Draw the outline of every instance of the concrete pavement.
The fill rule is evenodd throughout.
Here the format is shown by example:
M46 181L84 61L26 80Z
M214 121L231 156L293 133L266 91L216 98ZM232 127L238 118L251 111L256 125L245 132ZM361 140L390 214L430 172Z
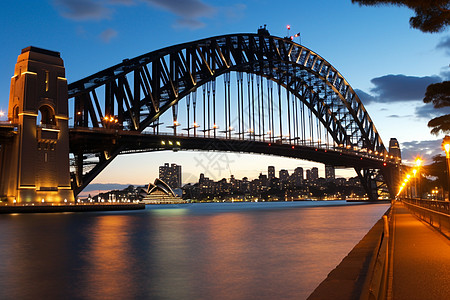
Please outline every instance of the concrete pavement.
M450 299L450 240L429 225L424 223L411 214L407 208L400 202L396 202L393 206L392 217L393 258L392 267L392 286L390 298L397 300L405 299L409 300L418 299L422 300L429 299Z

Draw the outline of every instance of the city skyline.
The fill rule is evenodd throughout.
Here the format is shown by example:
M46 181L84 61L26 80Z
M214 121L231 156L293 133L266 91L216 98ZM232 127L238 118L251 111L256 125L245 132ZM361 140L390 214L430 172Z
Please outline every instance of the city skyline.
M428 84L449 78L448 58L450 47L448 31L437 34L428 34L409 28L408 19L412 13L409 9L394 7L360 7L349 2L321 1L313 3L301 3L285 0L283 7L274 7L267 1L260 2L250 1L244 4L238 1L229 1L225 6L217 1L184 1L186 7L179 7L174 1L167 1L163 4L159 1L83 1L57 0L38 3L31 1L18 1L4 4L1 21L3 30L1 36L5 43L1 50L2 58L0 72L0 109L5 112L8 106L9 86L17 56L22 48L32 45L60 52L65 64L69 83L121 62L124 58L131 58L164 47L211 36L240 32L255 32L259 26L266 24L271 34L279 36L287 35L286 25L291 24L291 33L300 32L300 38L295 40L321 55L340 71L358 93L375 124L386 146L392 137L398 138L404 161L411 161L415 155L422 155L429 160L431 156L440 153L440 140L443 136L432 136L426 125L431 116L440 113L421 101L425 89ZM209 176L218 179L234 174L240 177L261 172L263 164L291 170L297 167L311 168L320 164L272 156L214 152L185 152L181 151L125 155L118 157L92 183L142 184L152 181L157 173L156 167L166 160L184 166L183 178L187 179L207 169ZM337 170L337 176L355 177L353 170ZM324 22L317 22L315 14L320 9Z

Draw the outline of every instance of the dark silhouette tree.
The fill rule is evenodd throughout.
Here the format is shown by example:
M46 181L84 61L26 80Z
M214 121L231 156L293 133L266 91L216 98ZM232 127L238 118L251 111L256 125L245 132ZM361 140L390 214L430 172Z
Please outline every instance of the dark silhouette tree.
M360 5L369 6L388 5L405 6L415 11L416 15L410 18L410 26L423 32L434 33L444 31L450 24L450 0L352 0L352 3L357 3ZM428 85L424 100L425 103L433 103L435 108L440 108L450 106L450 81L444 81L444 82ZM450 114L437 117L429 121L428 127L432 128L431 133L436 135L441 132L446 133L450 133Z
M435 109L437 109L450 106L450 81L445 81L441 83L432 84L428 86L423 101L426 103L432 103ZM447 115L440 116L433 119L428 122L428 127L432 128L431 133L436 135L440 133L450 133L450 114L445 114Z
M418 29L424 32L440 32L446 29L446 27L450 25L450 0L352 0L352 3L358 3L359 5L366 6L392 5L399 6L405 6L413 10L416 15L410 18L409 22L411 27Z

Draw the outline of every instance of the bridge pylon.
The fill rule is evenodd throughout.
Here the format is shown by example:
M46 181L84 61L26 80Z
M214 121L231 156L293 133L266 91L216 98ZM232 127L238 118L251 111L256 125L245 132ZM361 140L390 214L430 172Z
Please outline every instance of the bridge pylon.
M11 203L23 204L30 203L56 203L61 204L74 202L74 196L71 186L69 164L68 91L64 65L59 53L35 47L26 47L18 57L11 83L8 113L8 118L11 123L17 125L17 133L11 142L2 145L1 152L0 195Z

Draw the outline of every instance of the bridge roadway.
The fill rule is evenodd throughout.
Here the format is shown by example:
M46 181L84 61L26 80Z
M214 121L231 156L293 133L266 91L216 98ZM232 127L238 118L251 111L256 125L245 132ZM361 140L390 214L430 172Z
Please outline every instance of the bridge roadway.
M401 202L395 202L391 207L391 212L388 263L388 272L382 274L385 263L386 253L380 245L380 238L383 234L383 223L381 219L369 232L315 290L308 298L308 300L322 300L329 299L342 300L353 299L424 300L428 299L439 300L449 299L450 291L450 240L431 226L425 223L412 214ZM378 296L385 293L380 291L386 291L386 297Z
M292 144L285 140L281 143L246 139L231 139L218 136L214 138L212 132L208 138L208 134L198 133L196 137L192 135L180 134L174 135L166 133L158 134L99 128L98 129L77 127L70 129L70 153L91 153L100 152L105 149L108 144L112 148L121 146L121 154L130 153L171 150L175 151L182 150L194 150L238 152L265 154L304 159L340 167L383 168L395 167L395 159L340 147L332 147L315 143L311 144L307 141L302 144Z

